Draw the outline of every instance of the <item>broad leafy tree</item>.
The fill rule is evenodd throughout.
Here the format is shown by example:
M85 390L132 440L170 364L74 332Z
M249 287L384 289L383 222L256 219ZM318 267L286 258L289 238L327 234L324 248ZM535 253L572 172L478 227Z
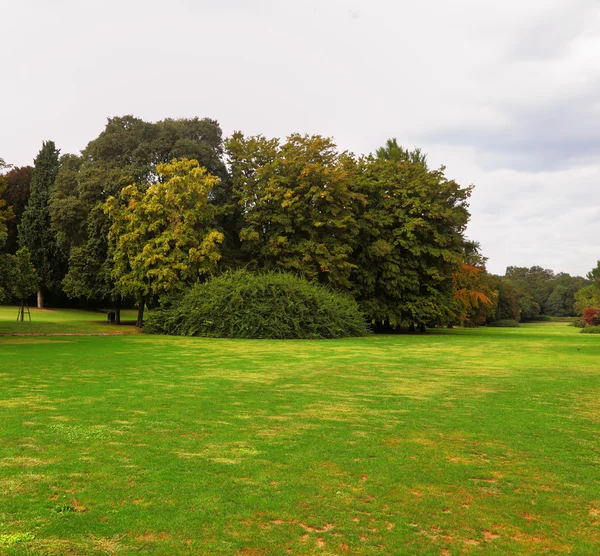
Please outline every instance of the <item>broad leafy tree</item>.
M352 275L353 293L375 326L383 328L395 328L402 325L420 325L422 329L426 323L448 323L454 319L454 275L463 261L464 231L469 217L468 204L471 188L464 188L444 176L444 169L429 171L424 164L418 162L369 157L361 161L359 189L366 199L366 205L359 218L359 243L351 258L355 268Z
M118 308L120 298L112 274L112 259L110 255L106 231L109 226L102 206L110 196L118 196L123 188L134 183L139 190L143 191L161 179L157 169L157 164L170 162L176 156L194 159L220 179L215 182L211 196L216 198L227 185L227 173L222 158L223 150L221 129L216 121L208 119L168 120L152 123L130 116L109 119L104 131L86 147L80 156L69 155L62 158L51 205L52 225L62 252L69 258L69 270L64 280L65 290L69 295L113 303Z
M122 297L117 287L113 276L114 262L109 248L108 237L110 226L110 222L105 214L103 205L98 204L92 208L87 220L88 227L86 240L83 244L75 246L70 250L69 270L63 282L65 293L72 298L78 298L96 302L101 301L110 303L115 310L116 316L116 324L120 324Z
M535 320L539 315L543 313L543 309L553 289L553 282L555 275L552 270L536 266L530 268L510 266L506 269L505 277L511 281L516 288L520 290L524 298L522 309L522 320Z
M194 160L174 160L168 164L158 164L157 169L158 181L146 189L133 185L124 188L119 197L111 197L106 201L105 210L111 221L109 236L110 246L114 262L113 276L122 295L136 298L139 308L137 326L142 327L144 307L149 298L163 294L171 294L183 288L186 283L193 282L203 275L213 273L221 256L219 246L223 239L223 234L212 227L216 210L209 200L210 193L218 183L218 178L211 175Z
M497 277L498 300L495 309L494 320L514 320L518 322L521 320L521 308L519 292L516 287L512 285L510 281L500 277Z
M30 188L30 195L18 229L20 246L28 248L31 255L31 259L40 276L40 288L38 292L38 308L44 308L44 291L59 292L64 268L64 259L57 247L53 231L50 224L50 212L49 208L51 191L57 175L59 163L59 152L53 141L46 141L43 145L34 162L34 166Z
M359 232L357 216L365 201L364 196L352 189L356 165L355 161L345 153L339 153L331 140L318 136L291 135L284 143L259 137L246 138L237 132L227 143L227 153L230 161L232 190L241 218L239 237L242 249L250 261L262 268L279 268L293 271L308 279L350 289L350 275L353 268L351 257Z

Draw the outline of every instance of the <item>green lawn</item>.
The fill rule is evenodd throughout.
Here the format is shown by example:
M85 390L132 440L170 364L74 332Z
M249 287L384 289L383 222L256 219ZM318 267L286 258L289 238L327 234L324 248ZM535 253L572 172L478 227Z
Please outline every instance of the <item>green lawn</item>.
M549 323L513 329L456 330L424 335L379 336L335 341L244 341L141 336L1 337L0 344L0 554L384 554L494 554L553 553L599 554L600 534L600 337L582 335L564 324Z
M24 322L17 322L18 307L0 306L0 335L17 335L92 334L97 335L138 333L135 327L137 311L133 310L121 311L122 325L118 326L108 323L106 311L84 311L72 309L42 309L30 308L31 322L26 312Z

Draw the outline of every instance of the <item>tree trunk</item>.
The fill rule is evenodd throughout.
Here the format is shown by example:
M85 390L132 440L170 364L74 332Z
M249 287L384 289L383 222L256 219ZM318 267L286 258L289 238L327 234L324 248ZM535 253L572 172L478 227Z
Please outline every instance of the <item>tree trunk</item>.
M44 298L42 290L40 288L37 293L37 308L39 309L43 309L44 307Z
M142 298L140 301L138 310L138 314L137 318L136 327L141 329L143 324L143 319L145 304L145 298Z
M120 297L117 297L115 304L115 324L120 326L121 322L121 301Z
M421 323L420 322L419 328L419 332L422 333L426 333L426 329L427 331L425 324Z
M22 323L24 320L24 300L22 300L20 306L19 311L19 315L17 320L20 320Z

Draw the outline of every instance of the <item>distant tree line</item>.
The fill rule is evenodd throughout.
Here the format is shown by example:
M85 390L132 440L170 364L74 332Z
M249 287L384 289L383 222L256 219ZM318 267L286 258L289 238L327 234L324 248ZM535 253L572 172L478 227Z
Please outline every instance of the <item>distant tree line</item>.
M581 296L590 290L592 282L589 278L574 276L564 273L555 273L551 270L535 266L530 268L509 266L504 276L490 275L485 270L485 261L480 259L472 263L471 271L474 290L484 293L489 301L480 302L476 307L467 310L465 324L475 326L495 320L513 320L519 322L543 320L553 317L573 317L582 314L585 307L589 306L587 300L582 300Z
M0 184L0 292L6 299L17 295L8 288L10 268L20 268L10 256L28 256L38 276L28 289L37 288L37 306L72 303L115 307L137 305L141 325L144 307L154 306L213 275L232 269L289 271L352 296L377 330L459 324L478 325L496 319L534 320L545 315L566 316L577 313L575 293L590 285L589 280L543 269L509 267L504 278L487 274L478 243L468 241L464 234L469 217L468 201L473 187L463 187L445 176L444 168L430 169L422 151L404 149L393 138L371 155L359 156L340 151L328 137L292 134L285 141L236 133L224 140L218 122L208 119L168 119L153 123L129 116L109 119L105 130L78 155L60 153L52 141L45 142L31 167L10 168L2 161Z

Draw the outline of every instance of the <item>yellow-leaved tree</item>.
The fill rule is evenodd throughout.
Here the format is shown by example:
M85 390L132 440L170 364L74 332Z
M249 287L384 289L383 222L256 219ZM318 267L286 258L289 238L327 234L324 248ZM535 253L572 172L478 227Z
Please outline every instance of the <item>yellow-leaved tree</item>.
M223 234L212 227L216 209L209 201L209 192L220 183L218 178L210 174L194 160L174 160L170 163L157 165L158 182L144 190L135 185L125 187L118 198L113 196L107 200L104 209L111 221L109 236L110 249L114 260L114 276L121 295L136 298L139 307L137 326L142 327L144 308L147 300L152 296L176 292L199 276L213 273L221 256L219 244L223 242Z

